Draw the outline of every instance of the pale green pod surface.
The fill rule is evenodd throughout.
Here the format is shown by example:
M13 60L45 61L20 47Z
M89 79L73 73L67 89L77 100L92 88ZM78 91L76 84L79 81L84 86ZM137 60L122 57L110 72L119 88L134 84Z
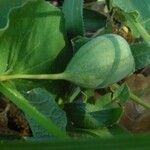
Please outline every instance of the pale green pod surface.
M125 39L118 35L112 34L105 34L107 35L100 36L93 39L82 46L74 56L68 65L64 73L65 79L74 83L82 87L89 88L103 88L108 86L114 83L119 81L125 77L133 72L135 68L134 59L133 57L129 46Z

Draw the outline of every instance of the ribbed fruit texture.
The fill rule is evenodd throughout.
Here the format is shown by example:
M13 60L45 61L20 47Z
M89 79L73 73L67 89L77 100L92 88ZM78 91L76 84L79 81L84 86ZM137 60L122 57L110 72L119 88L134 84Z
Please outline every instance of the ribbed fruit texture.
M89 88L95 88L95 89L107 87L112 84L119 81L128 75L134 72L135 68L134 59L133 57L129 46L125 39L118 35L112 34L105 34L107 35L100 36L95 38L88 42L79 49L71 60L63 74L65 79L74 83L82 87Z

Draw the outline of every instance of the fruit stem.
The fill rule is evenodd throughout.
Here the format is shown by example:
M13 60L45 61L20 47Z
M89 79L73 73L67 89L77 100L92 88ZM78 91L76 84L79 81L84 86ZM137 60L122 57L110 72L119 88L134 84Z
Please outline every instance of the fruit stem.
M63 73L59 73L57 74L41 74L37 75L39 74L34 75L26 74L22 74L8 75L1 75L0 77L0 81L14 80L17 79L27 79L42 80L59 80L63 79L61 80L65 79L65 74Z

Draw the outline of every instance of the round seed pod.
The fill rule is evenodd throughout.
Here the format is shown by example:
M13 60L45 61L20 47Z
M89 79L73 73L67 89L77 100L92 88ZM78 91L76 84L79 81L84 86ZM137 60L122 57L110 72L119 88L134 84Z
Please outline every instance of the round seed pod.
M112 34L105 34L107 35L100 36L95 38L88 42L79 49L71 60L63 74L65 79L74 83L82 87L89 88L95 88L95 89L108 87L110 85L121 80L122 79L133 72L134 72L135 68L134 59L133 57L129 46L125 39L118 35Z

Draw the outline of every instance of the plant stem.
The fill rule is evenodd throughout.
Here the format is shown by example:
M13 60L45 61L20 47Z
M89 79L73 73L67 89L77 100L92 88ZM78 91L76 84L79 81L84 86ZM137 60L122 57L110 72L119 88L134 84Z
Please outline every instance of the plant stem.
M37 75L39 74L34 75L26 74L22 74L8 75L1 75L0 77L0 81L14 80L17 79L27 79L42 80L58 80L65 79L65 74L64 73L60 73L58 74L41 74Z
M143 26L140 24L142 23L136 22L134 24L141 36L148 45L150 46L150 36Z
M72 92L74 93L70 96L69 101L71 104L79 94L81 91L80 87L78 87Z
M148 109L150 109L150 104L145 102L134 94L130 92L130 96L131 100L140 105ZM118 84L114 84L113 87L117 89L120 87Z
M132 93L130 93L130 98L135 102L139 104L148 109L150 109L150 104L146 103L143 101L138 97Z

